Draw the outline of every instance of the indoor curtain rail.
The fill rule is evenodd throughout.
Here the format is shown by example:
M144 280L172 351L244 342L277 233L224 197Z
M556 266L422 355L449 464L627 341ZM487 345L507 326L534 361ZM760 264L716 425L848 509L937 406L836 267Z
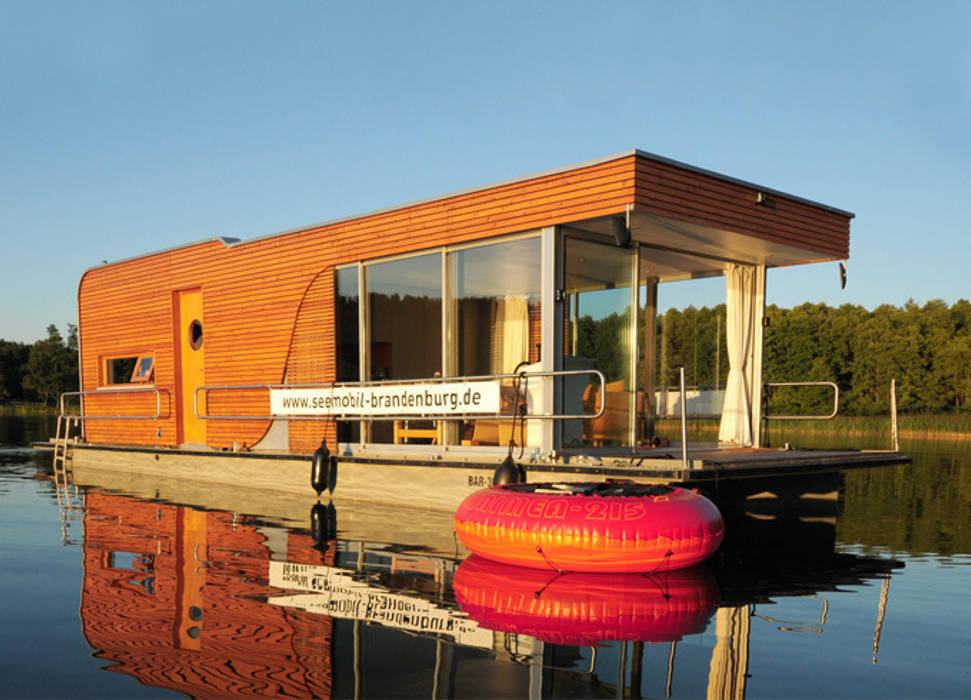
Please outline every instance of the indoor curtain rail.
M753 445L752 410L753 363L752 358L756 333L758 292L756 267L732 264L726 268L726 341L729 364L729 370L719 433L719 442L748 447Z

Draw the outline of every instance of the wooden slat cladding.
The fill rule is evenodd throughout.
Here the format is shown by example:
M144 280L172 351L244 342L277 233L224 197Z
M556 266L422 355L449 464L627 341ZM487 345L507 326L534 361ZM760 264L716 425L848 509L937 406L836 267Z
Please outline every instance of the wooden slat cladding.
M672 164L638 156L636 165L637 179L635 209L689 222L746 234L757 238L818 252L828 257L845 258L849 255L849 217L839 212L773 193L767 194L772 206L759 206L755 201L758 188L677 167Z
M328 267L314 279L303 298L294 328L287 365L286 378L288 383L314 383L331 381L336 375L336 360L334 314L335 279L333 267ZM336 443L336 428L330 420L322 419L310 421L291 421L289 428L290 449L297 452L313 452L325 436L332 449Z
M624 211L625 205L633 201L632 157L578 170L427 203L289 234L271 240L282 242L292 237L321 236L316 245L323 241L338 251L332 263L337 264L375 257L394 255L437 246L454 244ZM261 240L239 246L260 245Z
M83 388L90 391L101 385L103 358L152 352L155 356L155 384L164 394L162 417L151 420L88 421L87 440L96 443L175 445L179 412L175 406L179 338L173 321L178 291L197 289L202 292L206 385L330 382L335 374L334 265L462 243L621 213L632 203L637 209L818 251L821 257L845 257L848 246L848 217L775 195L776 209L754 206L754 189L632 152L613 159L346 220L231 245L215 239L94 269L83 277L78 294ZM210 420L206 424L206 443L215 448L257 444L271 422ZM257 392L239 396L235 410L225 395L210 397L214 413L264 412L267 397ZM319 443L323 425L318 421L290 424L290 448L295 451L310 451ZM125 397L105 395L88 404L101 414L124 413Z
M209 241L89 271L82 281L79 295L81 328L83 388L88 391L100 385L100 359L123 347L156 353L156 387L174 393L176 355L172 316L174 292L199 287L203 296L207 384L270 384L288 381L329 381L334 377L333 264L464 242L622 211L633 198L633 156L616 160L340 222L227 247L219 241ZM169 409L159 420L89 421L86 438L95 443L154 444L175 445L177 416ZM219 448L257 444L269 426L268 421L216 421L207 422L207 444ZM320 440L320 423L291 424L291 449L309 450ZM99 397L99 408L121 405L123 397ZM254 410L266 404L253 395L245 402ZM212 397L221 413L227 408L223 398Z

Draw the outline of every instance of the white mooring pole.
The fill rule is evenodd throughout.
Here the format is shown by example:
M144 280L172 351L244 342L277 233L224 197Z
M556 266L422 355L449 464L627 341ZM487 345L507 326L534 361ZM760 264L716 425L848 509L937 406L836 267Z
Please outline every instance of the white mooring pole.
M892 448L894 452L899 452L899 441L898 420L897 411L896 388L896 382L895 378L892 378L891 383L890 397L891 407L891 418Z

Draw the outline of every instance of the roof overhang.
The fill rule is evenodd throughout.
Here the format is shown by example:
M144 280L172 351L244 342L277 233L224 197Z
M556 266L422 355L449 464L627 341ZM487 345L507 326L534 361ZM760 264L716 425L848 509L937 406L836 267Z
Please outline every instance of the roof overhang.
M661 282L721 275L729 263L763 265L767 268L829 261L839 258L823 255L819 252L774 241L769 241L741 233L632 210L625 218L629 221L631 242L639 245L647 268L642 270L642 276L657 277ZM568 232L582 232L613 241L618 217L610 216L578 221L563 228Z

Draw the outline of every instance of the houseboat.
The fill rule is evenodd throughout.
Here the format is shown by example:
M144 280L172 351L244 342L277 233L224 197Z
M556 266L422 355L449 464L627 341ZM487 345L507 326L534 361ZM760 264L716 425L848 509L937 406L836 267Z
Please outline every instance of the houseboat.
M736 477L833 473L845 468L900 463L899 454L856 451L803 453L759 448L762 425L762 356L766 269L847 259L852 213L634 149L597 160L356 216L246 240L218 237L90 268L81 278L78 294L80 390L62 396L59 432L51 442L56 464L289 493L400 503L450 510L473 490L493 483L496 467L510 455L533 482L620 478L649 483L723 483ZM718 446L655 440L657 299L666 282L719 276L726 278L726 344L730 366L721 412Z

